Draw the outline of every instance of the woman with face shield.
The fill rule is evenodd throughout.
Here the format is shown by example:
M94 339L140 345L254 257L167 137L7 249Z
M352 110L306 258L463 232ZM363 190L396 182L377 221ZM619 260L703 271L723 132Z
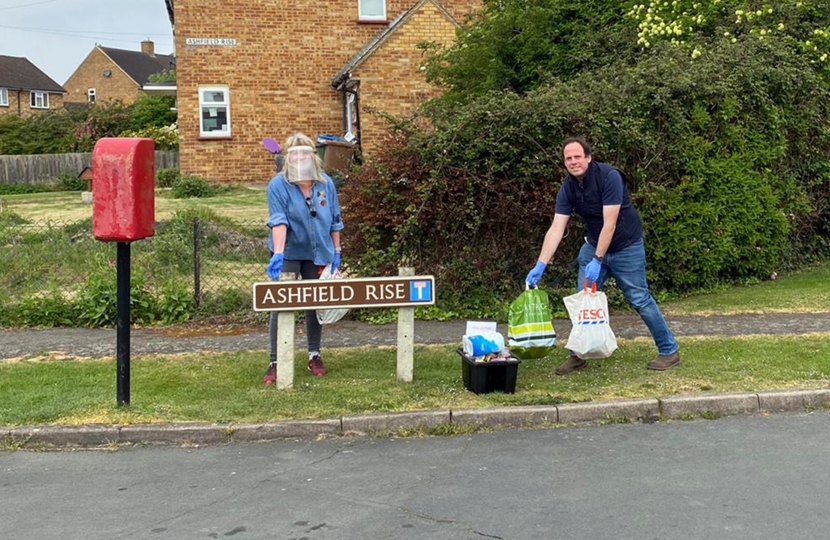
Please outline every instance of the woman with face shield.
M322 163L316 154L313 141L307 136L298 132L288 138L285 145L286 153L283 169L270 181L267 192L269 211L268 226L270 230L269 247L273 255L266 269L270 279L277 280L282 271L297 273L304 279L318 279L324 268L331 263L332 275L339 271L341 259L340 231L344 228L336 190L332 179L322 171ZM320 354L322 327L318 321L315 310L308 310L305 317L309 355L308 368L313 375L322 377L327 373ZM263 380L267 386L276 382L276 359L277 323L276 312L272 312L270 322L270 340L271 344L270 363Z

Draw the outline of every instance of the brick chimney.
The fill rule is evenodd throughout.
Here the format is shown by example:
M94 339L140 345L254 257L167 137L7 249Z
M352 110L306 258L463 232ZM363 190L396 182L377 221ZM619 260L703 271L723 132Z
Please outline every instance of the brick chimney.
M155 56L154 51L154 42L150 40L145 40L141 42L141 50L142 52L151 56Z

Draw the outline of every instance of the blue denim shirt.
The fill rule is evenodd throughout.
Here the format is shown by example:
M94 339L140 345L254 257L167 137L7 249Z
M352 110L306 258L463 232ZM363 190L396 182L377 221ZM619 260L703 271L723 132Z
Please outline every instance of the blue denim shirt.
M269 210L268 229L278 225L287 225L286 242L284 252L285 260L309 260L320 266L324 266L334 261L334 246L330 233L344 229L341 215L341 211L334 183L328 175L322 174L323 180L312 185L311 200L317 216L313 216L300 187L285 180L284 174L280 173L270 181L267 192ZM269 248L273 251L273 236L269 234Z

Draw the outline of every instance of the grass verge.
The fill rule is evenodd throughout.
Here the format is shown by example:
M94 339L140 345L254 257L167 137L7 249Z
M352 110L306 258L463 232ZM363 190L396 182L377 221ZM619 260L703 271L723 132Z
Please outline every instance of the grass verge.
M830 311L830 264L825 262L772 280L750 285L724 288L711 293L699 294L682 299L661 304L661 308L666 314L677 315L700 315L750 313L802 313Z
M520 365L516 393L479 395L466 391L461 380L461 361L451 346L422 346L415 349L415 382L406 384L395 381L396 357L395 348L354 348L325 351L329 374L326 378L314 378L305 370L305 355L297 353L295 388L286 392L260 384L267 363L265 351L137 357L131 361L131 406L122 408L116 406L115 359L92 360L33 358L0 362L0 425L187 422L257 422L313 418L331 418L344 415L438 409L551 404L627 398L658 397L683 393L735 392L793 388L826 388L830 383L830 333L799 336L755 336L735 338L682 338L683 365L669 372L646 371L645 364L654 354L653 344L647 339L621 340L621 346L611 359L592 361L586 370L558 378L553 369L565 359L566 351L560 348L546 359L525 361Z

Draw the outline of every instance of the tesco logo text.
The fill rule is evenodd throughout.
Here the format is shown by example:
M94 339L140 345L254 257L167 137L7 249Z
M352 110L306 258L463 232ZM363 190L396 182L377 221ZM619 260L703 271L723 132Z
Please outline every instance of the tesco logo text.
M599 308L600 309L584 309L580 311L578 317L579 321L585 321L604 320L606 317L605 313L603 309Z

